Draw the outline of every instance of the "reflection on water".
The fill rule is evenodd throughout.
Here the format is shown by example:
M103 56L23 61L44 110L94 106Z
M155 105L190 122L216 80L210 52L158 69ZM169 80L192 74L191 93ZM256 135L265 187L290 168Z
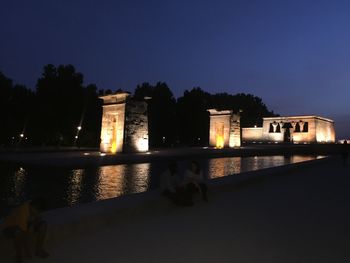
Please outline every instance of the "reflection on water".
M241 169L241 157L233 157L229 158L223 158L211 159L209 160L208 171L208 178L212 178L223 177L231 174L240 173Z
M120 196L126 193L134 193L143 192L148 190L148 185L150 173L150 166L149 162L144 164L124 165L120 165L104 166L99 168L99 178L96 187L96 200L101 200Z
M301 162L316 159L322 158L325 156L310 156L292 155L288 156L280 155L275 156L271 156L237 157L231 157L223 158L209 159L208 170L208 178L212 179L225 176L230 175L267 168L279 166L288 164Z
M124 193L125 185L125 175L126 165L115 165L113 166L104 166L99 169L99 174L98 181L96 187L96 200L101 200L120 196Z
M143 192L148 190L149 181L150 177L150 163L143 163L145 164L140 164L131 166L130 173L128 177L129 191L131 193Z
M21 198L23 193L23 189L25 185L26 179L26 172L24 168L23 167L19 167L18 170L15 171L12 183L13 187L13 190L14 198L17 199Z
M79 169L77 170L73 170L69 179L69 182L67 192L67 202L69 205L73 205L77 203L78 203L79 199L81 195L82 185L82 179L84 171L85 170Z
M90 202L100 200L116 197L126 194L143 192L158 187L159 176L166 167L167 163L144 163L142 164L132 164L114 165L98 167L90 167L83 169L76 169L72 170L60 168L54 168L38 167L34 168L28 167L25 168L6 165L0 165L0 199L7 199L11 198L17 201L21 201L26 198L40 195L48 199L50 208L74 205L80 203ZM279 156L231 157L224 158L204 159L200 160L205 175L210 179L255 170L310 160L317 158L322 158L322 156L303 156L297 155L285 156L281 155ZM180 171L181 175L188 166L188 162L179 162Z
M68 173L68 182L65 199L68 205L72 205L87 200L91 201L91 197L94 200L102 200L120 196L126 193L134 193L143 192L148 190L150 173L150 163L144 163L146 164L120 165L114 165L91 168L73 170Z

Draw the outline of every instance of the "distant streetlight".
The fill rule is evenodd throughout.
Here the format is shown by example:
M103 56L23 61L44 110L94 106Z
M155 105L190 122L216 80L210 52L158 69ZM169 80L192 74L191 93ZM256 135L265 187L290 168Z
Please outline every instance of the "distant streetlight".
M78 125L80 126L77 126L77 131L75 137L73 146L76 146L78 138L79 138L80 131L82 130L82 126Z
M23 138L24 136L23 132L22 134L21 132L20 137Z

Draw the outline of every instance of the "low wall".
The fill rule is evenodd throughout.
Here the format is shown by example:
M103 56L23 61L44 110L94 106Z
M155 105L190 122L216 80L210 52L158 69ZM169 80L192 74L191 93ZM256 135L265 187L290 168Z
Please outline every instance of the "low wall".
M259 142L263 141L263 128L261 127L255 127L251 128L242 128L242 141L245 142Z
M158 190L148 192L133 194L105 200L47 211L44 216L49 225L48 236L48 246L51 247L69 237L75 235L97 230L103 226L116 223L120 220L147 213L164 213L164 210L175 208L167 199L161 197ZM254 171L213 179L208 182L209 192L213 194L232 189L242 184L251 182L255 180L264 179L268 178L272 176L283 175L320 163L328 162L334 159L333 157L326 158L286 165ZM10 243L0 235L0 259L5 258L9 258L13 250Z

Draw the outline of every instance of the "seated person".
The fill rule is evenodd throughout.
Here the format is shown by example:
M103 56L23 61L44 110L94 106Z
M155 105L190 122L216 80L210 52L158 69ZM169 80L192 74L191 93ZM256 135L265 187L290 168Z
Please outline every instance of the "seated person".
M165 171L161 174L160 181L160 186L162 194L162 195L167 197L174 201L179 190L181 183L181 182L178 175L178 167L176 163L170 163Z
M186 170L184 177L184 183L186 190L188 193L191 202L192 200L192 195L196 192L200 192L202 196L203 201L208 202L207 191L207 185L205 184L203 174L200 167L198 163L194 161L192 161L188 170Z
M35 254L37 257L44 258L48 257L49 254L43 248L47 230L47 225L45 221L41 219L40 213L44 206L43 199L37 199L25 202L18 206L13 208L0 224L0 229L7 238L13 239L16 256L16 262L23 262L24 251L31 255L29 240L30 235L34 233L35 241Z

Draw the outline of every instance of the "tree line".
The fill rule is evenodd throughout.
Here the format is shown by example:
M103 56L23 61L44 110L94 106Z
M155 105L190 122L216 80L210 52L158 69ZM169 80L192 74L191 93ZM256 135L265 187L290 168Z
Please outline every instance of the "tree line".
M98 147L100 142L100 134L102 110L102 102L98 97L113 91L100 89L94 84L84 85L84 76L71 65L63 65L55 66L51 64L44 66L42 74L37 81L35 91L22 85L14 84L13 81L0 72L0 146L73 146ZM241 127L248 127L261 124L263 117L276 116L273 111L270 111L260 98L250 94L241 93L233 95L226 93L211 94L197 87L185 91L182 96L176 99L171 90L165 82L159 82L153 85L148 83L138 84L132 96L136 99L142 99L147 96L153 98L148 101L150 148L180 146L207 145L209 136L209 116L207 109L211 108L222 109L230 109L236 112L241 111Z

